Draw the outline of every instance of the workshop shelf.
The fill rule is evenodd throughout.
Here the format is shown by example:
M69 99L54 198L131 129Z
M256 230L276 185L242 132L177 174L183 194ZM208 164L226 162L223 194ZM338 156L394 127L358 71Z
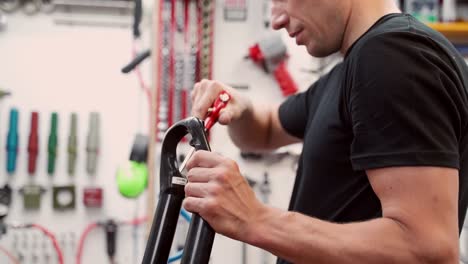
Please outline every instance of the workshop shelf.
M455 22L451 23L429 23L428 25L435 30L436 30L440 32L444 35L451 41L454 43L461 44L468 44L468 22Z

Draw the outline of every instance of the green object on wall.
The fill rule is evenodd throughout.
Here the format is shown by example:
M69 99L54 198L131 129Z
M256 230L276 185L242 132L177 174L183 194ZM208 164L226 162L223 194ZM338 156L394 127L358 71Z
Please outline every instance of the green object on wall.
M146 164L132 161L128 161L130 162L117 170L117 183L119 191L124 197L131 198L136 198L143 193L147 186L148 176L148 170Z
M55 166L57 153L58 139L58 113L54 112L51 116L51 123L50 132L48 140L48 158L47 171L49 175L53 175L55 170Z
M70 130L68 140L68 161L67 170L69 175L72 176L74 175L76 166L77 152L78 139L77 136L77 126L78 118L76 113L72 113L70 123Z

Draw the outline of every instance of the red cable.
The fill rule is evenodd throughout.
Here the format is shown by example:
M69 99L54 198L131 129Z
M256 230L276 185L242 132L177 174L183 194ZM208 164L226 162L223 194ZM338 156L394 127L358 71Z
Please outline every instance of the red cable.
M44 227L37 224L32 224L31 227L36 228L42 231L52 242L55 250L57 254L59 264L64 264L64 260L62 250L61 250L56 238L54 234Z
M9 251L3 247L1 245L0 247L0 251L4 253L10 260L13 264L20 264L19 260Z
M151 110L152 100L152 93L149 87L145 83L141 72L139 66L136 66L134 70L134 71L136 74L141 90L146 94L148 101L148 103ZM137 47L136 41L134 41L132 47L132 56L135 58L137 55L137 50L136 45Z
M215 8L214 3L211 3L210 9L211 17L210 22L211 26L210 39L210 47L209 45L210 51L210 55L209 74L209 79L212 79L213 77L213 65L214 47L214 39L215 25L214 21L215 17Z
M176 21L176 0L171 0L171 16L170 37L170 41L171 45L169 50L170 62L169 74L170 86L168 96L169 94L168 111L168 126L171 127L174 122L174 109L175 105L174 104L175 82L175 36L177 28Z
M87 236L92 230L98 226L98 224L96 223L92 223L88 225L81 235L78 246L76 258L76 264L81 264L81 260L84 244L85 240Z
M197 4L197 52L197 56L196 75L196 81L201 81L202 77L200 63L201 60L203 47L202 46L202 14L202 9L201 5L202 5L201 1L198 1Z
M128 225L133 225L133 226L142 224L148 221L148 218L146 217L141 217L143 218L138 218L128 221L121 222L123 223L121 224Z
M190 14L190 1L192 0L185 0L184 5L184 38L185 52L184 56L190 56L190 30L189 26ZM186 83L186 73L184 73L184 81L183 85L184 85L182 92L182 111L181 115L183 119L184 118L188 117L188 109L187 111L188 102L186 102L190 99L188 98L189 94L188 91L189 91L191 87L185 87ZM186 62L184 57L184 63ZM187 66L186 64L184 68ZM184 70L187 71L187 69Z

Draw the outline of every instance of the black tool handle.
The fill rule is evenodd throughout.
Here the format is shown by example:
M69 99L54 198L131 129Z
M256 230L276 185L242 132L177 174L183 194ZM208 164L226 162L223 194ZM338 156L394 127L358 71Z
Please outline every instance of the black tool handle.
M150 49L139 54L127 65L121 69L122 73L129 73L135 69L140 63L152 55Z

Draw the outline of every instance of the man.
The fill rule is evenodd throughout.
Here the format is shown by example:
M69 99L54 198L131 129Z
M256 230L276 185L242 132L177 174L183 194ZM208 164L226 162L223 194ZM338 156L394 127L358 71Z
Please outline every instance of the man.
M232 89L218 82L204 80L196 85L193 94L193 115L203 118L218 94L224 89L234 97L220 117L220 123L228 125L230 137L242 150L263 151L302 141L304 145L289 211L271 208L259 202L240 173L235 161L213 153L198 151L188 163L188 181L184 206L187 210L199 213L219 233L267 250L279 257L279 263L458 263L459 234L463 224L467 206L468 146L467 128L468 118L467 68L463 60L447 40L410 16L400 13L392 0L273 0L272 21L274 29L284 29L314 56L321 57L340 51L345 60L305 92L292 97L280 106L258 106Z

